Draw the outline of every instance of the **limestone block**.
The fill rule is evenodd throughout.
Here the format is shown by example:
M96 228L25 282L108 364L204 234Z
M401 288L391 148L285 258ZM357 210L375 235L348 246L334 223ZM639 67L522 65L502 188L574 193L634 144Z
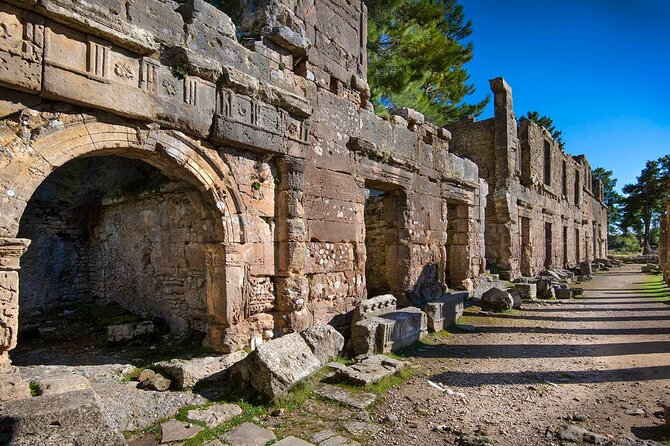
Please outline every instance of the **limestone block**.
M590 276L594 273L593 272L592 266L590 262L581 262L579 265L581 275L586 276Z
M522 299L533 300L537 298L537 284L533 283L516 283L515 288L516 292L518 292Z
M262 446L276 439L276 437L272 431L261 427L255 424L248 422L246 422L236 427L226 434L223 438L226 442L232 445L247 446Z
M406 120L411 124L422 124L426 121L424 115L417 111L409 108L399 108L401 109L396 109L391 112L394 114L396 114L402 117Z
M481 298L482 304L483 307L491 309L495 311L502 311L513 308L514 302L512 297L509 292L495 287L490 289L483 294Z
M314 373L321 368L321 362L312 352L309 346L298 333L292 333L262 344L244 360L244 365L248 370L252 386L269 398L274 398L282 395L303 379Z
M111 446L122 446L126 444L124 437L120 432L112 428L105 414L99 398L91 389L77 391L6 402L3 406L3 416L0 422L0 443L8 445L49 444L67 446L97 446L103 444Z
M360 320L388 313L396 310L397 300L392 294L385 294L361 301L354 311L353 322L354 324Z
M390 312L378 316L368 317L353 324L349 348L352 354L356 355L378 353L386 353L399 350L421 340L427 333L427 319L426 314L416 307L408 307Z
M225 422L234 417L242 414L243 410L237 404L214 404L206 409L190 410L187 413L187 418L198 421L204 422L209 428L213 428Z
M41 90L42 70L42 57L44 45L44 19L36 14L1 3L0 8L0 21L3 25L3 37L0 42L0 84L27 92L37 93Z
M316 325L302 332L301 335L312 351L314 355L318 358L323 366L339 354L344 346L344 337L331 326L323 324L321 325Z
M138 387L146 390L159 391L163 392L169 389L171 384L171 381L160 374L153 371L154 370L146 369L141 372L138 378L139 383Z
M468 298L469 292L460 292L456 293L449 293L445 294L435 301L429 303L423 308L427 316L427 322L428 330L434 332L438 332L443 330L456 323L457 319L463 315L465 300Z
M406 365L404 362L389 357L384 355L380 354L368 357L350 366L338 369L335 373L335 378L340 379L359 386L365 386L373 384L388 376L393 375Z
M73 374L66 374L64 375L51 376L34 380L37 386L37 391L38 395L54 395L74 391L90 389L91 385L90 381L84 376Z
M173 359L169 361L155 363L150 367L170 377L178 388L182 389L192 387L199 382L210 378L214 378L229 368L236 363L244 359L248 355L243 350L226 355L187 359Z
M23 379L16 368L3 364L0 368L0 401L5 402L12 400L30 398L31 394L28 381ZM7 353L3 355L6 358Z
M572 290L565 288L558 288L556 289L555 290L555 297L558 299L571 299L574 297L573 292Z

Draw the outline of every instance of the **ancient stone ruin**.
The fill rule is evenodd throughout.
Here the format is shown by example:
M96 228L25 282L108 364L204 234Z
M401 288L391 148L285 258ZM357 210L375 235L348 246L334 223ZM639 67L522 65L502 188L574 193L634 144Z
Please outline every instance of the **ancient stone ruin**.
M239 14L230 17L204 0L17 0L0 3L0 363L9 366L9 353L17 344L19 314L80 302L114 302L134 312L160 318L176 333L193 330L205 333L205 345L225 354L319 324L329 324L347 334L357 303L377 295L392 294L398 309L431 305L431 326L440 327L456 318L464 296L452 299L456 309L443 308L447 290L473 291L475 280L489 268L509 279L536 275L544 269L570 267L606 255L606 214L600 183L593 181L587 159L566 154L542 127L514 117L510 87L500 78L490 82L495 95L495 116L488 120L460 122L446 129L435 127L414 110L398 110L386 120L373 114L366 77L366 8L360 0L261 0L252 7L242 0ZM412 327L418 338L426 329L426 319L419 309L404 312L419 312Z

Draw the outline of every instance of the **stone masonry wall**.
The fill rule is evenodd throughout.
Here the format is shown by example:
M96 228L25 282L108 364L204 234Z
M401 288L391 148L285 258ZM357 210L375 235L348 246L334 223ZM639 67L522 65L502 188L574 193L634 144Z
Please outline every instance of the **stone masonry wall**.
M68 161L83 156L112 155L139 159L160 169L170 180L189 182L204 203L200 220L216 229L211 240L185 226L169 200L150 211L137 202L123 215L123 221L166 215L156 223L189 245L203 238L205 255L180 268L174 283L160 291L168 296L189 289L185 277L204 278L205 305L181 308L192 320L204 321L201 310L206 309L206 344L223 352L243 348L254 337L267 338L322 322L345 325L355 304L367 296L364 206L367 186L397 194L392 231L388 232L387 257L394 259L391 288L401 304L421 303L445 291L449 256L449 285L467 289L482 268L487 183L480 180L477 164L448 152L451 133L424 122L422 115L407 109L385 121L372 113L365 69L366 13L363 2L345 0L279 0L254 2L255 8L233 19L204 1L140 0L16 0L0 3L0 16L7 32L0 41L0 233L6 282L0 283L0 300L6 310L0 318L0 354L15 346L18 260L28 241L17 237L19 221L33 192L46 177ZM132 243L142 232L114 241L119 247ZM104 211L117 218L116 206L131 206L120 203ZM152 234L151 243L164 243ZM451 206L456 217L448 220Z
M659 254L659 266L663 275L664 280L670 284L670 235L669 231L670 227L670 201L667 206L667 212L660 217L660 231L659 246L658 250Z
M565 153L547 131L536 124L523 119L518 125L513 110L511 89L502 78L490 81L495 97L495 118L482 121L462 121L449 127L453 134L466 135L453 139L450 149L455 153L472 159L480 165L480 172L490 186L486 212L486 258L493 268L512 279L521 275L532 276L549 267L572 267L583 261L607 257L607 217L603 197L602 183L593 181L590 165L584 156L572 156Z

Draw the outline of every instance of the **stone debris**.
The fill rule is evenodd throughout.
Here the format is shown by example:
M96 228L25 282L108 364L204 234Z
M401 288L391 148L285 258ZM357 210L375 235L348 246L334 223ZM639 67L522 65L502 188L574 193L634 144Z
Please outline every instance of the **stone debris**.
M458 318L463 315L464 307L464 303L467 299L469 294L468 292L445 293L437 300L427 303L423 309L427 316L427 327L429 331L438 332L443 330L455 324Z
M188 392L160 392L137 389L136 383L131 382L123 383L111 381L93 382L93 388L100 398L105 413L111 424L119 431L133 431L146 428L162 419L172 417L176 415L180 407L191 405L202 405L207 403L206 399L199 395Z
M365 392L352 392L343 388L331 384L323 383L319 383L314 390L316 394L323 398L335 401L339 403L359 409L365 409L376 401L376 394Z
M351 337L347 348L352 355L370 355L376 353L387 353L401 349L421 340L427 333L427 315L417 307L408 307L378 314L381 310L377 309L382 301L381 308L393 308L393 305L383 303L392 301L391 294L372 299L372 304L369 299L361 302L358 307L359 314L364 315L359 321L352 324Z
M198 433L203 430L203 427L189 423L173 419L161 423L161 444L169 443L173 442L186 440L193 437Z
M402 368L406 366L405 362L394 359L384 355L378 354L379 355L369 356L357 360L355 364L346 367L335 371L334 378L339 379L358 386L365 386L373 384L384 378L392 375L396 373Z
M324 430L317 433L312 437L312 441L320 446L361 446L357 441L351 440L339 435L335 432L331 430Z
M514 308L514 303L512 296L506 291L499 288L491 288L482 295L481 302L483 308L499 312Z
M344 337L331 326L323 324L311 327L301 333L301 335L319 361L324 365L329 361L338 356L342 350L345 342Z
M187 413L187 418L196 421L204 422L208 428L213 428L229 420L234 417L242 414L243 410L237 404L215 404L205 409L199 409L189 410Z
M144 369L140 374L138 378L138 388L147 390L160 391L160 392L167 391L170 387L171 381L160 374L153 371L149 369Z
M557 439L578 444L586 443L600 445L605 445L608 440L606 436L600 435L578 426L574 425L567 425L560 428L557 433Z
M269 398L274 398L284 394L297 383L319 370L322 365L318 358L313 354L311 349L301 336L297 333L292 333L262 344L255 350L241 363L243 379L249 381L254 388Z
M192 387L201 381L215 379L232 366L246 357L247 353L243 351L239 351L228 355L212 356L189 359L173 359L169 361L154 363L151 368L170 377L176 388L182 389Z
M89 389L11 401L3 403L0 425L0 444L9 446L42 445L75 446L124 446L126 442L121 432L113 427L104 412L100 399L95 392Z
M275 443L274 442L274 446L314 446L313 444L299 438L293 436L289 436Z
M111 325L107 327L107 338L109 342L120 342L134 339L138 337L150 335L155 332L155 328L153 322L149 321L144 321L140 322L116 325Z
M462 435L458 441L460 446L492 446L495 444L491 438L487 436L479 435Z
M38 395L52 395L74 391L90 389L91 385L90 381L85 377L77 374L66 374L60 375L50 376L31 381L36 385Z
M255 424L248 422L246 422L236 427L221 438L232 446L263 446L270 441L275 440L276 436L271 430L263 428Z
M373 436L381 431L382 427L379 425L362 421L355 421L347 421L342 424L345 430L354 436L359 437L369 436Z

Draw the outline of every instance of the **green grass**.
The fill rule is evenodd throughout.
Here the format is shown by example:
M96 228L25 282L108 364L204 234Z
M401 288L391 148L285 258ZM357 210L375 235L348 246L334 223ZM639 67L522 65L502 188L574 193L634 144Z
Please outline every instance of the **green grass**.
M123 377L118 381L122 382L126 382L137 381L140 375L145 368L141 367L135 367L130 371L123 375Z
M670 305L670 289L664 282L661 274L653 274L646 276L646 283L637 290L636 291L645 297L652 297L661 302L667 305Z
M29 384L30 395L33 397L39 396L39 385L38 383L34 381L30 381Z

